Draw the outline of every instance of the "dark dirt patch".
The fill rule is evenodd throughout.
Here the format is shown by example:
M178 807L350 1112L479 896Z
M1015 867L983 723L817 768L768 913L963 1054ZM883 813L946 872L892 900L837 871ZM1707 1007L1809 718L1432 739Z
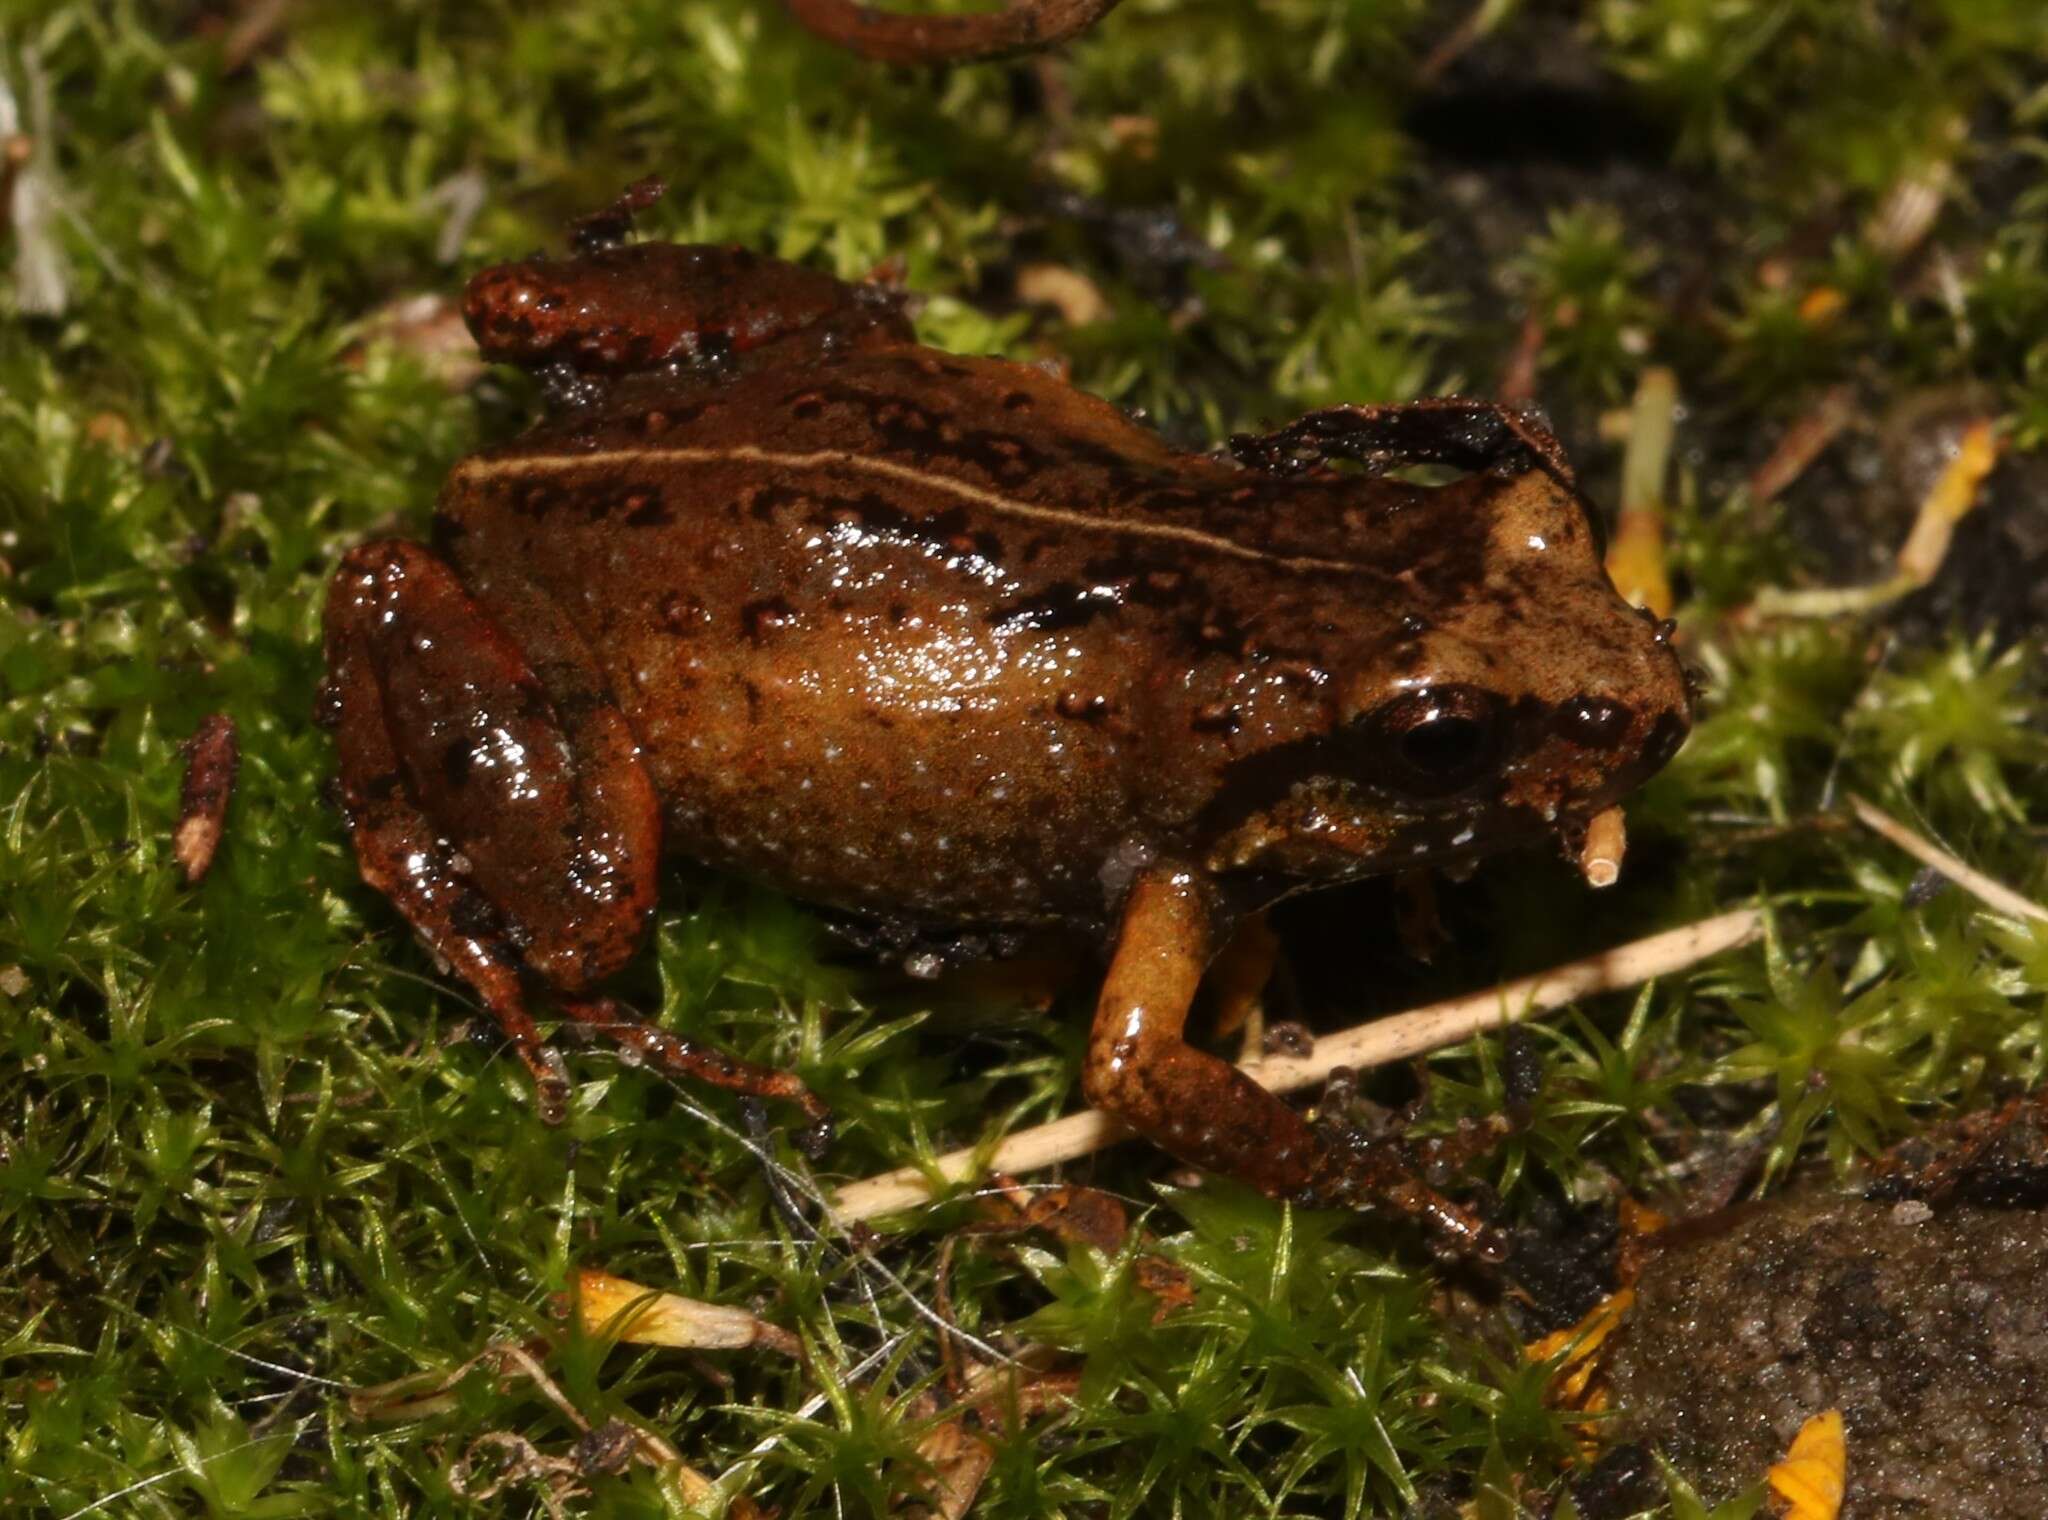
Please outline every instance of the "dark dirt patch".
M2048 1219L2039 1213L1963 1207L1937 1214L1920 1202L1890 1204L1823 1195L1752 1209L1709 1238L1666 1252L1637 1283L1637 1301L1616 1340L1610 1369L1629 1438L1656 1444L1709 1495L1721 1499L1757 1481L1809 1417L1833 1406L1843 1410L1848 1440L1848 1490L1842 1520L2033 1519L2048 1513Z

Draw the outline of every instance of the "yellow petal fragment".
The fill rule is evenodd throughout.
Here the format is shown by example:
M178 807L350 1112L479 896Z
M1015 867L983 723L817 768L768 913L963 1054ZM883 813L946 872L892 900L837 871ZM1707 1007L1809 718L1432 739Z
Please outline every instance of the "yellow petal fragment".
M1548 1403L1557 1408L1588 1413L1606 1404L1606 1389L1600 1379L1605 1369L1598 1351L1626 1315L1634 1300L1633 1290L1625 1288L1601 1301L1574 1326L1547 1335L1525 1347L1525 1357L1532 1362L1564 1356L1549 1390Z
M1806 1421L1792 1442L1786 1458L1768 1469L1767 1482L1772 1492L1785 1503L1785 1520L1838 1520L1845 1489L1846 1447L1843 1418L1840 1409L1831 1409Z
M763 1339L763 1323L746 1311L710 1304L652 1288L592 1269L579 1271L576 1307L581 1327L587 1335L610 1334L621 1342L698 1349L727 1349L747 1347Z
M1834 287L1823 285L1810 290L1799 302L1799 317L1809 326L1824 326L1842 313L1848 305L1848 299L1842 291Z

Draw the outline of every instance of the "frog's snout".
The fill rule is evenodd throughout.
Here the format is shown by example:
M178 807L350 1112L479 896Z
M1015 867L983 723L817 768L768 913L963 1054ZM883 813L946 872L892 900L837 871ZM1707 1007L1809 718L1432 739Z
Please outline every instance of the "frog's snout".
M1552 827L1565 854L1595 887L1611 885L1619 876L1625 843L1620 810L1621 800L1669 763L1690 733L1696 691L1661 627L1650 649L1641 650L1625 679L1604 682L1554 705L1529 729L1523 764L1510 778L1508 800L1538 812Z

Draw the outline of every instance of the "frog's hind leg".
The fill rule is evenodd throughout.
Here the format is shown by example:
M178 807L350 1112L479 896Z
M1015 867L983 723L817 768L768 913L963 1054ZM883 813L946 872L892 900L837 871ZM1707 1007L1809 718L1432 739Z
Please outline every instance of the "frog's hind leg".
M748 1095L788 1101L800 1107L810 1123L794 1137L800 1149L814 1158L821 1154L831 1135L829 1110L796 1076L735 1058L723 1052L673 1034L610 998L574 999L560 999L561 1010L582 1029L609 1040L633 1058L676 1080L693 1080Z
M1112 963L1102 991L1084 1063L1083 1088L1088 1099L1186 1162L1245 1180L1270 1196L1324 1206L1387 1206L1419 1220L1454 1251L1497 1257L1498 1235L1427 1186L1398 1142L1364 1138L1335 1123L1312 1125L1244 1072L1186 1043L1183 1032L1211 947L1211 912L1201 883L1188 873L1157 867L1137 879L1127 900Z
M386 540L353 550L336 573L326 612L329 714L337 729L343 803L365 880L391 898L429 947L474 988L535 1077L538 1108L552 1123L563 1114L568 1084L559 1055L542 1044L526 1003L528 977L546 984L567 1017L670 1074L799 1104L821 1136L825 1110L797 1079L684 1041L587 989L621 966L640 945L653 907L661 836L658 799L624 718L593 682L579 678L554 638L544 680L492 613L472 598L447 564L417 544ZM539 635L539 624L522 615L524 632Z
M345 558L332 583L325 619L329 679L324 714L337 730L342 804L365 881L389 897L428 946L475 990L535 1078L538 1109L552 1122L562 1115L568 1086L560 1056L542 1044L525 1001L528 970L557 985L578 986L614 968L636 946L652 901L659 823L652 788L631 754L629 738L592 719L565 730L521 655L433 553L410 543L388 541L363 545Z
M1112 963L1102 990L1083 1066L1083 1090L1090 1103L1115 1115L1186 1162L1239 1177L1275 1197L1301 1195L1315 1179L1318 1145L1308 1125L1293 1110L1228 1063L1186 1044L1183 1031L1211 949L1210 911L1200 886L1186 875L1158 870L1141 876L1130 890Z
M325 617L329 681L322 695L322 721L335 728L340 761L341 802L364 881L389 898L436 956L473 988L533 1076L538 1110L550 1122L560 1121L569 1087L561 1057L543 1044L525 1000L519 931L475 878L460 843L424 809L409 759L394 737L402 715L387 696L386 677L404 686L421 684L414 660L448 634L459 640L479 618L461 605L445 568L412 544L369 544L347 556L331 587ZM472 644L470 656L480 668L494 666L496 695L524 695L515 653L485 640Z
M1462 397L1435 397L1397 405L1343 406L1314 411L1266 435L1234 435L1228 447L1241 464L1275 473L1294 473L1339 457L1359 461L1375 472L1410 464L1435 463L1473 471L1534 465L1571 490L1574 479L1560 444L1539 412L1494 401Z

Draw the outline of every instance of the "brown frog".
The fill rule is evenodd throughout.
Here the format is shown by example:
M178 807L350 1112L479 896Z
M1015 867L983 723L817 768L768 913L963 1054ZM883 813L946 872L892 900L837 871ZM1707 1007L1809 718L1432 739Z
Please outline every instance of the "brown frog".
M1370 1149L1318 1128L1182 1033L1211 954L1243 915L1303 888L1468 858L1549 835L1576 849L1589 822L1668 759L1690 727L1690 695L1667 628L1622 602L1603 571L1595 527L1552 438L1527 415L1464 400L1321 412L1220 455L1180 452L1123 412L1034 366L919 346L895 296L732 248L621 241L633 200L582 226L575 254L488 268L470 283L466 314L485 358L544 371L559 392L553 414L524 436L459 463L439 498L431 547L383 539L345 557L327 601L325 716L337 730L345 811L364 875L481 997L535 1076L543 1114L561 1115L567 1078L528 1013L531 993L667 1071L823 1110L794 1077L740 1063L655 1027L596 990L645 938L663 849L753 877L827 908L913 930L1081 928L1112 947L1082 1076L1087 1097L1188 1162L1237 1175L1273 1195L1327 1203L1398 1193ZM1469 470L1433 487L1382 473L1418 461Z

